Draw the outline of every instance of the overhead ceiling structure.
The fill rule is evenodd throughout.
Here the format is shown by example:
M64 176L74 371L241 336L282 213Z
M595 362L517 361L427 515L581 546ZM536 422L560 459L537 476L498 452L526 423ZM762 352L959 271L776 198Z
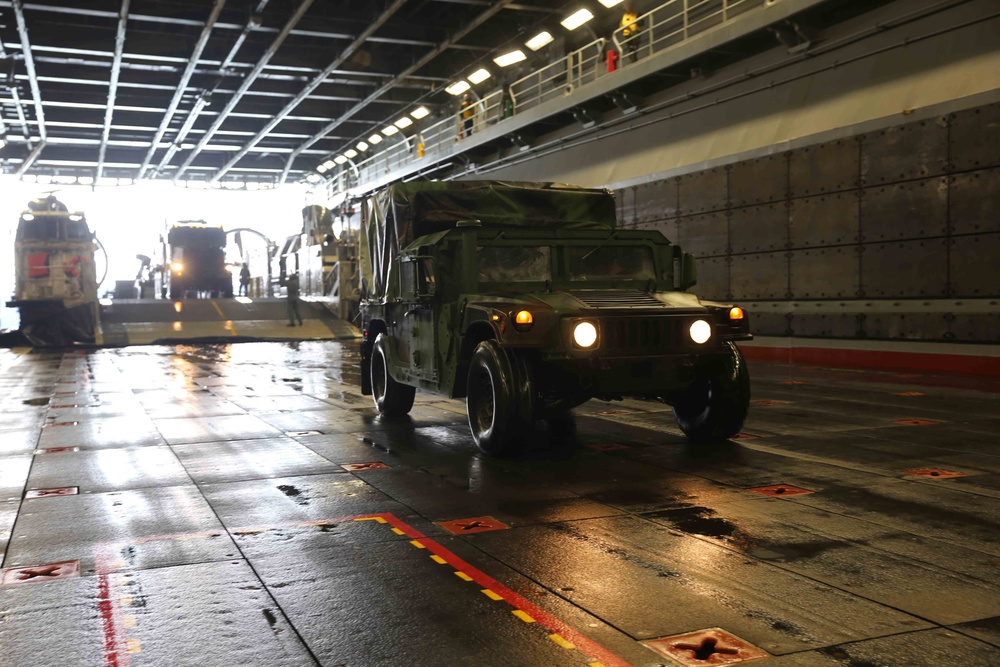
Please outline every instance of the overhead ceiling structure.
M164 179L188 185L260 188L303 178L334 153L381 129L386 122L425 104L435 115L454 102L443 88L529 38L542 26L556 31L569 6L559 0L0 0L0 169L42 183L126 184L141 179ZM603 29L617 25L621 8L605 10L595 0L593 10L605 12Z

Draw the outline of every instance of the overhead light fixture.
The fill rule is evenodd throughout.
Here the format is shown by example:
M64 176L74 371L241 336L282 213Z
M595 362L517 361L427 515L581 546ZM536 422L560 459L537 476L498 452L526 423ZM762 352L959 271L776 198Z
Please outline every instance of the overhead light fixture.
M477 84L482 82L488 79L492 76L490 72L484 68L482 68L472 73L472 74L467 77L470 82Z
M356 149L360 152L364 152L369 148L369 144L363 141L361 141L356 145Z
M567 30L574 30L595 17L588 9L581 9L560 22Z
M335 163L338 164L342 164L346 163L349 159L345 156L343 155L339 155L334 158Z
M405 116L395 121L394 125L399 128L403 129L412 125L414 123L409 117Z
M310 183L317 183L321 181L321 177L316 174L311 173L306 176L306 180Z
M600 4L607 8L613 7L621 3L624 0L599 0Z
M380 143L382 141L382 137L378 134L377 133L372 135L368 138L368 142L373 145Z
M526 57L522 50L516 50L502 55L494 59L494 62L501 67L505 67L525 60Z
M347 149L349 150L345 151L344 156L348 158L348 159L352 159L356 157L358 153L357 152L356 150L352 149Z
M524 44L531 50L536 51L553 41L554 39L550 33L546 31L542 31Z
M336 163L335 162L334 160L327 160L323 165L326 169L330 169L334 167Z
M470 84L467 81L463 80L455 83L445 88L446 92L454 96L459 95L467 91L471 88Z
M419 120L429 115L429 111L425 106L421 106L409 114L414 118Z
M320 173L321 174L325 173L328 169L328 168L324 162L323 164L321 164L316 167L316 171Z
M393 124L382 129L381 131L386 137L391 136L395 134L399 131Z

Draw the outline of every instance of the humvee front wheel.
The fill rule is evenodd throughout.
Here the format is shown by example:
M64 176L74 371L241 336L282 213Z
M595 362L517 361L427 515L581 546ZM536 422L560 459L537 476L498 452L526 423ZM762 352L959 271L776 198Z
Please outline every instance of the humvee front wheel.
M391 376L388 370L388 357L386 349L386 338L385 334L380 333L374 342L370 366L372 394L376 409L383 416L390 419L401 418L408 414L414 404L415 388L395 381Z
M521 448L528 431L533 422L531 401L533 392L533 386L528 366L522 358L501 348L492 339L479 343L471 358L467 389L467 411L470 428L477 446L486 453L498 456L511 455Z
M749 374L743 356L733 343L728 343L729 353L710 366L710 370L692 389L673 400L673 408L679 427L692 442L701 443L720 442L735 436L743 426L748 412L750 396Z

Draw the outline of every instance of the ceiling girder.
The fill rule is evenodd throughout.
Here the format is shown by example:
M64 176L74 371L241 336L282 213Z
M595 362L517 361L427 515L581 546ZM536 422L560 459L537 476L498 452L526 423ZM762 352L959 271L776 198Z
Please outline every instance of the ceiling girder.
M95 176L95 183L102 177L103 165L109 137L117 92L119 75L121 70L121 63L125 40L130 0L122 0L118 25L115 38L115 46L109 81L107 101Z
M153 141L139 168L137 178L141 179L147 171L156 149L163 137L182 99L183 95L194 72L198 61L207 43L219 15L225 5L226 0L216 0L201 32L172 98L158 127Z
M174 181L178 180L192 163L203 148L237 105L243 95L253 84L259 74L312 4L314 0L303 0L294 14L289 19L282 30L258 61L254 68L244 79L242 84L213 123L206 134L189 154L177 171L174 177Z
M405 4L408 0L395 0L373 22L318 75L287 103L285 107L271 120L235 155L217 172L211 178L212 183L216 182L273 129L281 122L312 92L323 83L327 76L343 64L380 28Z
M301 145L292 153L287 162L279 182L284 183L295 159L304 151L320 140L329 132L335 129L408 76L423 67L449 48L451 44L456 43L512 3L512 0L499 0L435 48L427 53L416 62L382 86L359 103L342 114L336 119L325 125L323 129Z

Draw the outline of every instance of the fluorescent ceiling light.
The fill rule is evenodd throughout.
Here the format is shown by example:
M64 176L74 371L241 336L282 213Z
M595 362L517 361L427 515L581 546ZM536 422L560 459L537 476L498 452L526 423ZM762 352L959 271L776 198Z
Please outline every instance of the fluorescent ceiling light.
M562 21L561 23L567 30L574 30L593 18L593 13L586 9L581 9L576 12Z
M486 80L492 76L488 70L482 68L472 73L472 74L467 77L470 82L477 84L482 82Z
M467 81L462 80L455 83L445 88L446 92L452 95L456 96L461 94L469 90L471 86Z
M311 183L316 183L320 181L321 177L316 174L311 173L306 176L306 180Z
M363 141L361 141L356 145L356 149L360 152L364 152L365 151L369 148L369 144Z
M553 41L552 35L546 31L542 31L526 43L527 47L534 51L536 51Z
M352 159L356 157L358 153L357 152L356 150L352 149L348 149L344 154L348 159Z
M391 136L395 134L399 131L395 126L391 125L381 130L382 134L386 136Z
M429 111L426 107L422 106L410 113L412 117L419 120L429 115Z
M621 3L624 0L599 0L600 4L601 4L607 8L613 7Z
M522 50L516 50L502 55L494 59L494 62L501 67L505 67L527 59Z
M372 135L368 138L368 142L373 145L380 143L382 141L382 137L378 134L377 133Z
M326 169L330 169L334 167L336 163L335 162L335 161L331 159L332 160L327 160L323 165Z
M408 117L405 116L395 121L394 125L399 128L403 129L413 124L413 121Z
M338 164L342 164L346 163L349 159L345 156L343 155L339 155L334 158L335 163Z
M328 168L324 162L323 164L321 164L316 167L316 171L320 173L321 174L325 173L328 169Z

